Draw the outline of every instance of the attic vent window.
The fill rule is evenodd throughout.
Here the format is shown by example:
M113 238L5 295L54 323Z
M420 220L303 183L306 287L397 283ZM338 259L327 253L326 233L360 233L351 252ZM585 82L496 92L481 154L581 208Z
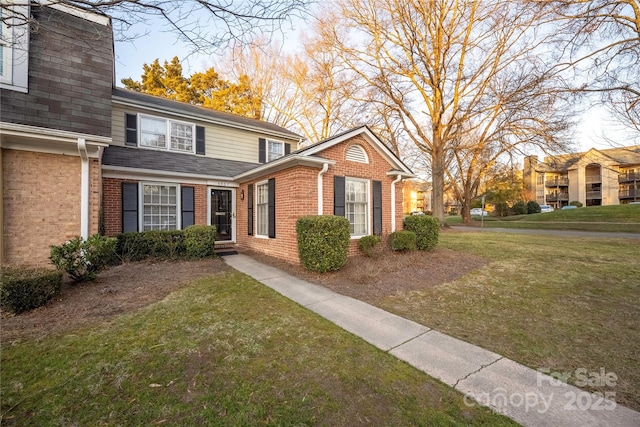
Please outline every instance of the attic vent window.
M364 163L369 163L368 157L366 151L359 145L352 145L347 149L346 156L346 160L355 162Z

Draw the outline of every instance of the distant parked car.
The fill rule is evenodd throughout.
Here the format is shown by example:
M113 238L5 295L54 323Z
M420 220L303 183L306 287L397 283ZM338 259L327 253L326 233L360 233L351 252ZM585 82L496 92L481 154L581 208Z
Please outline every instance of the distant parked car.
M566 210L577 209L577 207L572 205L568 205L563 207L562 206L562 210Z
M541 213L552 212L554 211L554 208L552 206L548 205L540 205Z
M487 216L488 214L488 212L487 211L480 208L474 208L470 210L470 215L473 216Z

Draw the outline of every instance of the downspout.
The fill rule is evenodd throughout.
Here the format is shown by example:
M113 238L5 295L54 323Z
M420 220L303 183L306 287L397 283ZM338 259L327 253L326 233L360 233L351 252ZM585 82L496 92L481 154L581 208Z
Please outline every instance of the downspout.
M396 180L394 180L391 184L391 232L395 232L396 230L396 203L395 185L402 180L402 175L398 174Z
M329 163L324 163L322 168L318 174L317 185L318 211L318 215L323 215L323 175L328 171Z
M81 159L81 200L80 198L81 208L80 231L82 239L86 240L89 236L89 184L90 180L89 173L89 161L86 144L86 140L83 138L78 138L78 148Z

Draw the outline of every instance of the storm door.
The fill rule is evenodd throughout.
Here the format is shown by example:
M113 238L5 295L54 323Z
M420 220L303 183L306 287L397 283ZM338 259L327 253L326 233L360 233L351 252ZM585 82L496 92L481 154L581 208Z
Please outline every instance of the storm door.
M233 241L233 197L232 190L220 189L211 189L211 198L210 196L211 205L210 209L211 215L211 225L215 225L217 232L216 241Z

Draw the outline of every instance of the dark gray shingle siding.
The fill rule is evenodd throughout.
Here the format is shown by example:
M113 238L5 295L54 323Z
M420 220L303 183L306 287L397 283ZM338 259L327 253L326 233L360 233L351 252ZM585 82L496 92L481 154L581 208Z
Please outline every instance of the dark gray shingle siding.
M112 28L92 22L46 7L31 7L32 13L41 24L36 31L30 34L28 94L6 89L0 89L0 115L1 121L109 137L111 136L111 91L113 84L113 47Z

